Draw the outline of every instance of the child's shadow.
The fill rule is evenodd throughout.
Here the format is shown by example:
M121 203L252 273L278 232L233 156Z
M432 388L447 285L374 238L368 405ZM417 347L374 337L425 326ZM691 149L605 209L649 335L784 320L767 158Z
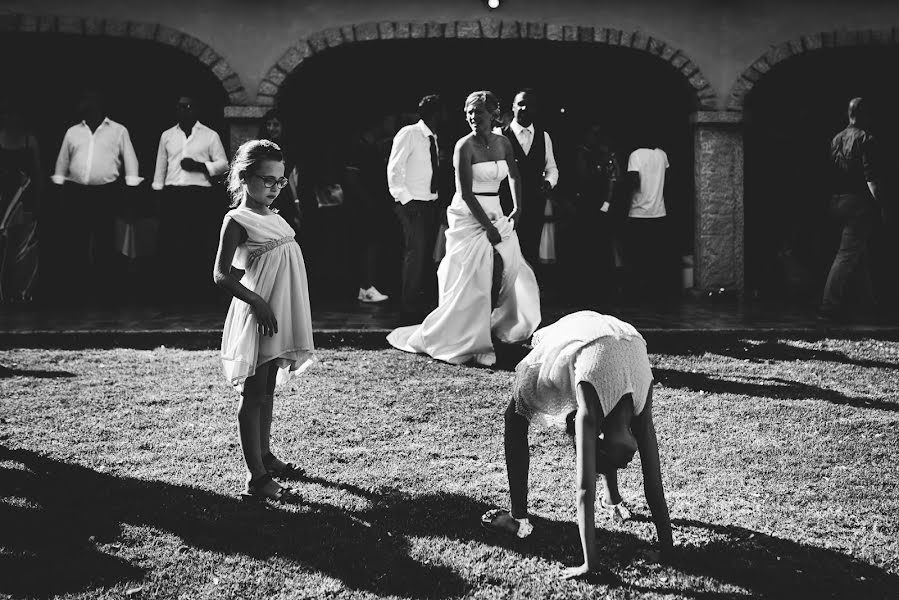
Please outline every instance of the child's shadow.
M195 549L265 559L275 556L341 580L347 587L382 595L441 598L469 594L472 584L450 567L436 564L412 550L411 537L436 537L501 546L516 553L574 566L580 559L576 524L535 518L536 532L526 540L490 534L480 528L479 516L491 506L464 495L436 493L413 497L393 488L370 490L308 476L301 484L334 487L368 500L368 509L349 512L329 504L306 503L285 509L271 509L193 487L109 475L53 460L26 450L12 450L0 444L0 479L3 483L0 511L0 541L7 551L0 558L0 593L41 597L77 592L143 578L144 570L117 554L128 555L128 542L118 539L123 525L147 526L169 532L183 540L186 561ZM699 543L678 549L673 569L744 588L755 594L774 597L844 597L875 598L899 589L899 577L845 555L739 528L688 521L674 521L677 540L698 532ZM601 564L623 580L633 577L632 560L653 546L624 527L616 530L598 529ZM644 586L646 592L698 594L695 588ZM503 573L497 572L494 580L504 583Z
M447 597L465 594L466 583L452 568L413 559L403 529L406 519L387 525L369 522L365 513L350 513L333 506L302 504L281 510L191 487L110 475L50 459L28 450L16 450L0 445L0 468L3 501L0 506L0 542L7 550L0 558L0 594L51 597L144 578L145 570L125 558L128 542L119 540L122 525L146 526L170 532L183 540L185 554L196 548L226 554L238 554L260 559L280 557L341 580L347 587L403 597ZM382 500L390 503L393 494ZM366 493L349 486L350 491Z

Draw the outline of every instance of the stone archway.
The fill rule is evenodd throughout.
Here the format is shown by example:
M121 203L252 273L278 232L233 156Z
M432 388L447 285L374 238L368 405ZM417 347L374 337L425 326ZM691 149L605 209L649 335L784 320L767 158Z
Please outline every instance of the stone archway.
M739 129L740 114L720 110L719 96L697 64L683 51L643 31L625 31L615 28L485 19L441 23L439 22L372 22L334 27L312 34L288 49L268 71L258 87L254 112L276 104L284 81L307 59L335 48L384 40L544 40L549 43L586 44L625 48L654 57L674 70L692 92L691 106L694 135L694 223L695 287L703 291L724 288L738 290L743 289L742 184L742 141Z
M233 105L247 105L249 101L245 88L240 78L233 70L226 60L207 44L188 34L161 24L118 20L95 17L71 17L10 14L0 16L0 32L11 33L53 33L76 36L101 36L149 41L175 48L199 61L217 78L228 95L228 101Z
M684 52L642 31L624 31L612 28L555 24L539 22L503 21L486 18L479 20L423 23L411 21L367 23L330 28L313 34L289 48L269 70L258 87L256 104L263 106L274 106L281 86L289 74L309 57L339 46L383 40L422 39L515 39L546 40L550 42L599 44L624 47L656 56L681 73L695 93L695 110L714 110L718 101L718 95L699 68Z
M746 97L760 80L776 65L790 58L819 50L831 48L846 48L864 46L899 46L899 29L893 27L888 29L866 30L840 30L804 35L773 46L741 73L729 92L726 103L726 109L730 111L742 111Z
M746 206L748 282L760 297L781 295L809 302L817 302L835 247L825 209L829 190L826 173L830 140L845 124L846 104L852 96L863 95L884 103L885 115L877 125L896 134L899 122L889 107L894 106L899 94L890 93L892 86L879 80L899 61L899 31L895 26L878 29L834 30L803 34L771 46L739 74L727 94L725 108L734 114L745 114L749 125L745 130L747 198Z

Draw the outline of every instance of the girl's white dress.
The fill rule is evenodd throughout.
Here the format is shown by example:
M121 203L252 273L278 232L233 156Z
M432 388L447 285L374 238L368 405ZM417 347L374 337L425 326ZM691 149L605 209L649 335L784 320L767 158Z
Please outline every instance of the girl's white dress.
M494 247L501 257L504 265L497 308L491 309L494 250L484 230L458 192L447 210L446 253L438 268L439 306L419 325L398 328L387 337L389 343L400 350L427 354L436 359L459 365L471 359L488 366L496 363L491 335L503 342L516 343L528 340L541 321L539 290L533 270L522 257L517 234L510 219L503 214L497 193L501 182L509 175L506 160L476 163L472 165L473 191L488 217L500 233L502 241Z
M579 382L589 382L596 389L604 416L608 414L625 394L632 394L635 416L642 412L653 378L644 338L633 326L612 316L589 311L580 311L565 316L555 323L540 329L532 337L532 350L517 366L513 391L517 412L533 423L564 425L567 414L577 410L576 387Z
M233 219L246 230L248 237L246 242L237 247L232 265L245 271L241 281L244 286L258 294L269 303L277 320L278 332L269 338L260 333L256 316L249 304L237 298L232 299L223 330L221 357L227 380L241 393L245 380L255 374L258 366L274 360L278 368L276 383L280 385L286 382L294 372L302 372L312 363L314 350L307 278L302 252L294 237L295 232L283 218L276 214L261 215L245 207L239 207L226 213L225 220Z

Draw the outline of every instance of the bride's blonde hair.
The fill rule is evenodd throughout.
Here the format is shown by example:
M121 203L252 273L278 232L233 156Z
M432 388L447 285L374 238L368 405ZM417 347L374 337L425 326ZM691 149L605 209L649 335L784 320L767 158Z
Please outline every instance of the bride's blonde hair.
M486 110L491 114L494 127L501 122L500 100L493 92L486 90L471 92L466 99L463 110L467 111L469 107L483 104Z

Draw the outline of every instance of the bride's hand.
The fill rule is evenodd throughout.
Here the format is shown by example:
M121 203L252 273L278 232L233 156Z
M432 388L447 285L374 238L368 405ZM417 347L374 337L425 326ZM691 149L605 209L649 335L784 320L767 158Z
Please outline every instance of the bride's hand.
M498 244L502 241L501 235L498 230L495 226L491 224L491 226L485 230L486 232L488 240L494 246Z
M517 227L520 220L521 213L520 209L516 208L508 215L508 219L512 221L513 225L513 228L517 230Z

